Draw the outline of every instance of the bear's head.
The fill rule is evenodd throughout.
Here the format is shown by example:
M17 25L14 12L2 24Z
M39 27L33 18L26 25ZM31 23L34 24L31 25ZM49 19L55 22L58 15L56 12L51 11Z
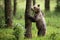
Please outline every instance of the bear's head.
M34 5L31 9L33 12L38 13L40 12L40 5L38 4L39 5Z

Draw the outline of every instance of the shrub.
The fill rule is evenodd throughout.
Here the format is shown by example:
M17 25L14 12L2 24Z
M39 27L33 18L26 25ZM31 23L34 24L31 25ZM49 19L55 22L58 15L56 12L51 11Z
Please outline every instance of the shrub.
M11 29L6 29L2 28L4 29L0 29L0 40L16 40L14 35L13 34L13 30Z
M0 28L3 28L5 26L4 17L2 17L4 16L0 17Z
M16 40L23 40L24 38L24 31L25 29L19 24L17 24L14 28L14 34L16 38Z

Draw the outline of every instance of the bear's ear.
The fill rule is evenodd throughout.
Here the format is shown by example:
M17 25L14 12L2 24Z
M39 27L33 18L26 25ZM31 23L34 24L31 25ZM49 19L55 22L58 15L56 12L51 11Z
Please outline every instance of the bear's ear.
M40 4L36 5L39 7L40 7Z

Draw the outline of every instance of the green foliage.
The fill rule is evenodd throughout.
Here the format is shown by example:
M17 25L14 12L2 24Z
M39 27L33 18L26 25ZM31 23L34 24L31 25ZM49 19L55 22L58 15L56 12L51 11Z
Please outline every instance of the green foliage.
M0 16L0 28L4 28L5 24L3 15L1 18Z
M23 2L26 0L19 0L17 1Z
M50 3L50 8L51 6L50 11L44 12L45 13L45 17L47 25L46 29L47 27L47 32L45 36L41 37L43 36L39 37L37 37L37 31L36 24L34 22L32 25L32 39L24 39L24 35L25 29L24 28L26 27L24 27L25 25L23 24L25 24L24 21L25 23L24 19L25 21L24 17L25 7L26 3L25 5L26 1L25 3L26 0L17 0L17 13L15 18L14 16L13 22L14 26L14 30L12 29L3 29L5 28L2 29L0 28L0 40L17 40L17 38L20 40L60 40L60 30L59 32L60 28L60 12L56 12L55 10L56 4L56 0L51 0ZM2 7L0 5L0 25L2 24L2 26L1 25L0 27L3 27L5 26L3 25L4 23L4 17L1 16L4 16L4 12ZM44 0L36 0L37 4L40 4L41 9L44 10ZM21 20L20 17L20 16L22 16ZM22 26L20 25L24 25L24 26ZM1 1L2 1L3 0L1 0ZM20 24L20 23L21 23L22 24ZM19 25L16 25L17 24Z
M18 7L17 13L19 14L16 14L15 18L19 20L20 19L24 18L24 9L22 8L19 9ZM23 11L22 12L22 10L23 10Z
M22 26L18 25L14 26L14 29L4 28L0 28L0 40L23 40L24 38L24 34L25 30Z
M3 28L5 26L4 21L4 7L3 0L0 0L0 28Z
M13 30L11 29L6 29L2 28L4 29L0 29L0 40L15 40L15 36L13 34Z
M14 28L14 34L16 38L16 40L23 40L24 39L24 35L25 29L23 28L24 27L19 24L17 24Z
M49 38L51 40L60 40L59 36L60 34L60 33L52 33Z

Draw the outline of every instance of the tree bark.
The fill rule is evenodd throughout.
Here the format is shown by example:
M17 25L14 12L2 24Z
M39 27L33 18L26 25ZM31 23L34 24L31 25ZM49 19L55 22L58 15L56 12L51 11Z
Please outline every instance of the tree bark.
M45 0L45 10L50 10L50 0Z
M36 0L33 0L33 5L37 4L36 3Z
M25 16L25 30L26 28L25 37L27 38L31 38L32 36L31 29L32 23L28 17L28 16L31 12L31 1L33 0L26 0L26 5Z
M7 0L3 1L5 2L5 21L6 27L12 27L12 13L11 4L11 0Z
M14 0L14 7L13 14L15 17L16 13L16 10L17 0Z
M55 1L57 2L56 9L56 11L60 11L60 0Z

